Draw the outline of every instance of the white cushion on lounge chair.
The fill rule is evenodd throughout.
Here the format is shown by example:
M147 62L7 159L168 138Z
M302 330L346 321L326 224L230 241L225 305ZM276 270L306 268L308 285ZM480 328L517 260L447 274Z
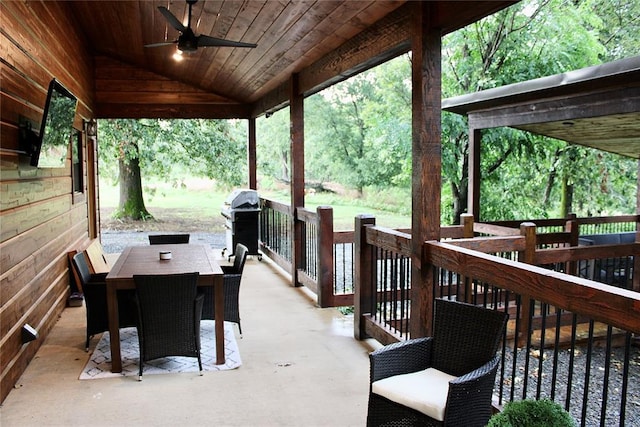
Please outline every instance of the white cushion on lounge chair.
M457 377L445 373L433 368L428 369L408 374L397 375L373 382L372 387L372 392L376 394L384 397L392 401L414 409L430 417L443 422L449 387L449 382Z

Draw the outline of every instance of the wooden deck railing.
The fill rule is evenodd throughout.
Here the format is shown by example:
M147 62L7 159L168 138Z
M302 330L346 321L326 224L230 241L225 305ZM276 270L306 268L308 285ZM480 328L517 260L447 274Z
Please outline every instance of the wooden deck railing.
M637 292L639 278L633 279L634 264L640 260L640 244L578 246L579 234L621 233L635 229L638 216L610 218L576 218L535 221L535 225L512 222L480 224L467 216L461 226L441 227L441 242L425 242L423 262L434 265L433 298L455 299L510 313L510 319L501 350L502 360L495 389L498 405L511 400L547 397L563 404L582 425L625 425L627 419L640 419L639 397L629 394L628 383L640 381L640 362L635 337L640 331L640 296ZM322 306L355 304L355 336L370 335L385 344L410 338L409 323L411 312L411 236L408 230L392 230L375 226L375 218L364 216L356 219L356 232L333 232L330 207L314 211L298 208L295 219L289 206L264 199L261 220L261 248L272 260L291 271L291 221L303 221L304 257L296 273L301 282L315 291ZM593 271L604 270L613 264L617 279L596 277L614 286L587 280L596 276ZM354 282L359 291L354 299Z
M320 207L315 212L304 208L297 208L295 218L289 205L262 198L262 211L260 223L261 250L287 271L292 271L291 260L292 224L294 220L303 222L304 228L302 265L297 267L296 285L305 285L317 293L319 303L322 307L354 305L353 288L354 268L353 257L354 231L334 231L331 207ZM540 219L532 221L536 224L538 248L553 248L578 245L578 229L581 235L628 232L635 228L637 215L628 216L557 219ZM629 289L640 289L640 275L631 283L634 262L640 262L630 257L611 257L610 247L601 247L585 252L591 256L572 266L556 263L546 267ZM489 223L474 223L471 215L463 215L463 225L441 227L441 239L445 240L484 236L496 238L520 235L520 221L505 221ZM508 253L504 251L499 256L517 260L517 252ZM410 229L397 229L403 233L411 233ZM477 240L470 245L487 244ZM627 269L624 273L614 271ZM611 266L622 266L622 268L611 268Z
M598 257L639 257L640 244L620 245L616 247L554 247L554 240L569 238L571 232L552 231L541 238L533 224L524 224L516 234L506 228L494 228L492 232L501 236L425 243L423 262L434 265L433 297L460 300L510 313L510 320L501 351L502 361L495 389L499 404L525 398L550 398L563 404L582 425L625 425L625 419L638 419L637 396L628 393L628 383L640 380L634 336L640 332L640 294L630 290L595 282L533 265L560 266L564 269ZM357 289L363 291L356 296L356 329L385 343L409 338L408 330L411 292L408 267L402 267L402 262L409 262L410 235L374 226L372 218L367 218L356 235ZM481 228L503 227L492 224Z

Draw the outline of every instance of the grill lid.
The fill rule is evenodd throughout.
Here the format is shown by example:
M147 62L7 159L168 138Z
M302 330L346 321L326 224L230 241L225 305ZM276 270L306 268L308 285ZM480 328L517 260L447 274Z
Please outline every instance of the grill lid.
M232 192L227 198L224 205L225 210L246 209L259 209L259 199L258 194L256 190L246 189L237 189Z

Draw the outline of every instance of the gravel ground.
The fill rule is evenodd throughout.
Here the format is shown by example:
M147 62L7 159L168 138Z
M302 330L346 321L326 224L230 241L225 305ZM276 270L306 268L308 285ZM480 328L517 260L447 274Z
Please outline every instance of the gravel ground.
M161 232L155 231L150 232L142 231L121 231L103 230L101 241L105 253L117 253L122 252L125 247L132 245L138 245L149 244L148 234L161 234ZM226 237L224 233L217 233L191 232L190 243L210 244L212 248L222 250L225 246Z
M589 405L587 405L584 426L640 426L640 356L637 346L632 345L629 357L629 379L626 397L626 421L622 424L619 416L620 410L622 383L622 370L625 357L623 347L612 348L609 364L608 392L606 414L603 421L601 416L603 396L603 385L605 381L606 352L604 347L593 347L590 363L586 347L578 346L574 352L573 375L569 389L568 373L570 368L570 359L571 353L569 349L559 350L557 356L556 387L554 400L564 406L568 391L570 394L570 412L577 420L581 419L581 403L587 389ZM538 379L542 378L541 397L550 398L549 393L553 376L553 364L554 352L550 350L544 350L542 370L539 369L539 356L531 356L529 362L528 382L526 398L535 398ZM518 351L517 373L514 386L514 394L516 401L523 398L525 351ZM505 363L506 373L503 383L506 395L510 394L506 391L511 387L511 365L513 358L511 351L507 351ZM585 388L585 372L590 365L590 380ZM495 391L500 385L499 372Z
M154 219L145 221L139 221L112 219L113 208L102 208L100 213L101 219L101 243L106 253L119 253L126 247L132 245L149 244L148 234L190 233L190 243L202 243L209 244L215 249L223 249L226 244L226 235L224 225L224 219L221 215L213 214L204 216L200 213L187 208L177 209L169 209L153 208Z

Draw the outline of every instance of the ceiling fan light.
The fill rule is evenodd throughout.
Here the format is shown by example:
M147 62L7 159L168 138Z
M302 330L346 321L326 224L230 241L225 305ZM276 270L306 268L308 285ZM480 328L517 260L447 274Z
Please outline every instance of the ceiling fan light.
M182 49L181 51L178 47L173 55L173 59L178 62L182 61L184 59Z

